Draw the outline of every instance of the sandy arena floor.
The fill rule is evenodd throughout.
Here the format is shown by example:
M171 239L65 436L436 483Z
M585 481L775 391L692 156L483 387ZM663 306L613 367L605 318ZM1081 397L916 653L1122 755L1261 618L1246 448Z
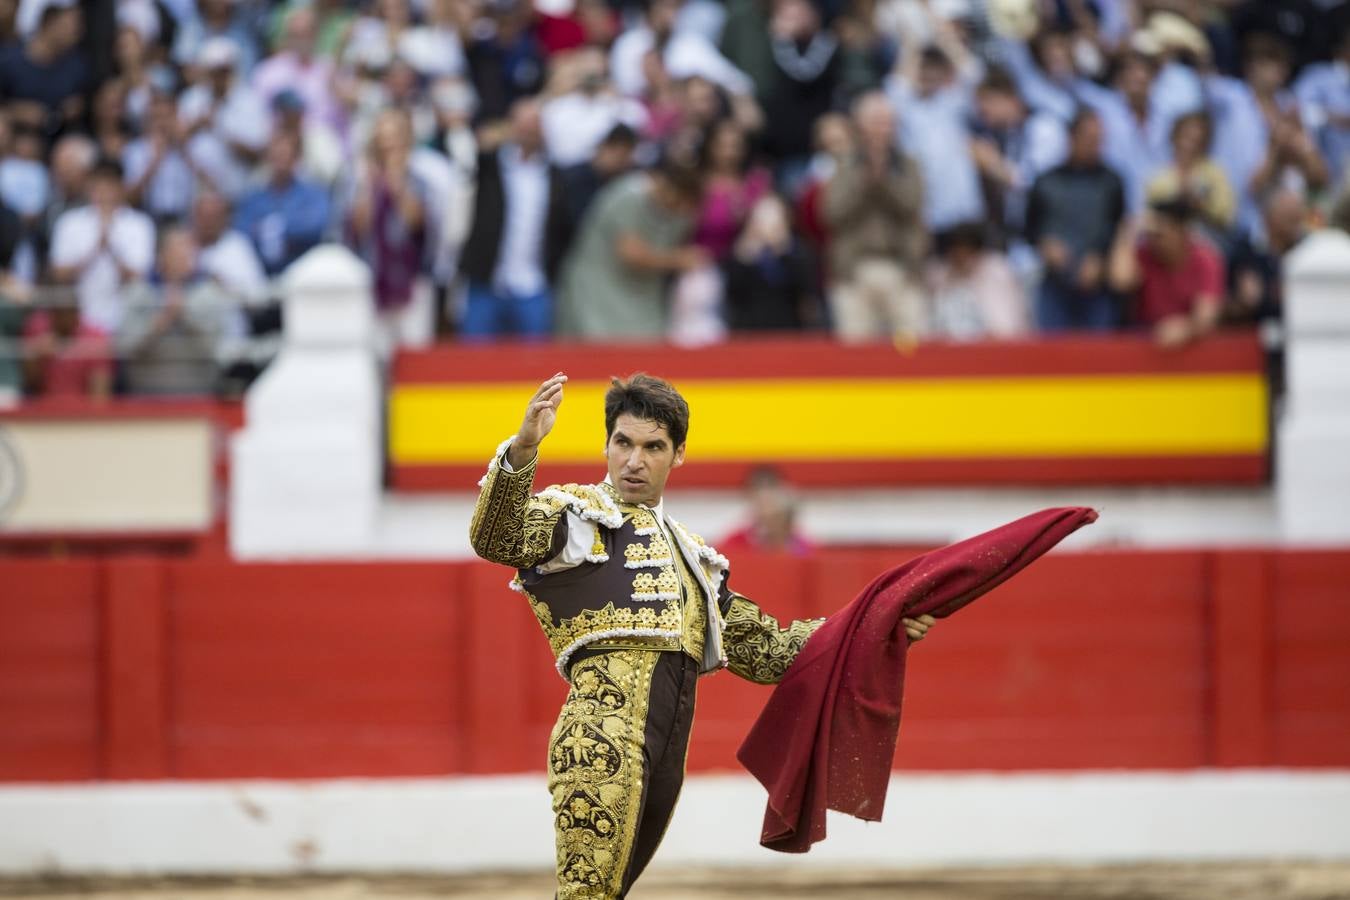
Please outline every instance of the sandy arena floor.
M1038 867L887 871L796 872L782 875L752 870L654 871L646 875L631 900L748 900L796 898L931 900L1350 900L1350 862L1337 864L1272 862L1263 864L1122 866L1091 868ZM439 900L448 896L476 900L539 900L552 895L549 877L512 875L457 878L425 877L258 879L0 881L0 897L27 900L73 900L93 897L102 900Z

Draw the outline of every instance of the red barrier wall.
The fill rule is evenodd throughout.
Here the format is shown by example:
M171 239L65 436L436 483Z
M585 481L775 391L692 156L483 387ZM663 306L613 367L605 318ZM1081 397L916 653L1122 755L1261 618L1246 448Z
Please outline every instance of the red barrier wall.
M508 570L482 563L249 565L185 560L115 558L71 561L0 560L0 781L146 778L309 777L517 772L542 769L544 744L565 687L553 672L545 642L526 606L505 588ZM1188 768L1202 766L1350 766L1350 552L1243 551L1055 553L937 629L912 659L897 766L917 769ZM845 602L879 569L901 556L893 550L828 551L809 561L743 557L736 560L735 585L783 618L827 613ZM702 681L690 770L726 770L767 690L722 673Z

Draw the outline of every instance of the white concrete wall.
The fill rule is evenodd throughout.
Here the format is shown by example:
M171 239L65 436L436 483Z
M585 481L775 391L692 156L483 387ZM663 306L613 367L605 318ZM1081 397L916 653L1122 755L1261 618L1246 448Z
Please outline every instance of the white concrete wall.
M1285 318L1288 389L1286 407L1278 427L1276 483L1282 539L1293 544L1350 544L1350 235L1334 229L1311 235L1291 253L1286 263Z
M233 437L231 447L230 526L231 549L237 557L326 557L359 553L374 543L382 490L382 386L376 359L374 318L368 267L344 247L323 244L308 252L285 272L284 337L280 354L245 395L245 428Z
M797 866L901 866L1044 861L1069 863L1264 858L1350 859L1350 772L1250 771L1229 772L972 775L903 774L892 779L884 823L869 824L832 814L829 838L805 856L773 853L757 845L765 792L747 775L691 777L656 863ZM11 786L0 788L0 874L75 873L279 873L365 871L444 872L549 868L552 863L551 817L542 775L480 778L320 782L172 783L81 786Z
M1036 489L877 489L855 492L840 490L801 492L800 520L807 534L824 543L843 543L940 545L966 538L1044 507L1088 504L1102 511L1100 521L1070 536L1065 548L1275 545L1281 541L1273 492L1268 488L1127 488L1086 486ZM430 495L386 495L380 508L376 539L360 556L390 559L460 559L472 556L467 531L475 495L462 493ZM668 495L668 510L713 543L742 524L745 508L741 492L673 488Z

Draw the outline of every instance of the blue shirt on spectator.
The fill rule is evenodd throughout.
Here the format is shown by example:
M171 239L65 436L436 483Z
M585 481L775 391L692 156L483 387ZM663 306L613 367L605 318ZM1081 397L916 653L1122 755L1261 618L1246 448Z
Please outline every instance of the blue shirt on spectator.
M1259 206L1250 189L1251 178L1266 156L1268 140L1268 129L1254 94L1245 82L1232 77L1213 75L1204 80L1205 105L1213 122L1213 139L1209 154L1222 169L1238 198L1237 228L1242 233L1248 233L1259 224L1261 216Z
M0 97L35 101L56 112L67 98L82 93L88 87L89 71L85 60L76 52L67 53L44 65L33 62L22 44L12 43L0 49Z
M887 92L899 111L899 143L919 164L924 176L925 223L936 232L966 222L983 219L984 205L977 172L970 150L969 118L971 111L970 92L967 86L959 83L939 90L926 97L919 94L897 77L888 81Z
M1078 96L1076 83L1067 84L1051 79L1036 63L1027 45L1023 42L1002 38L997 46L999 56L1003 64L1017 81L1019 92L1030 110L1050 114L1067 123L1072 120L1081 101Z
M235 227L251 239L269 276L276 275L322 239L329 220L330 198L323 188L294 177L284 186L269 184L246 194L238 204L235 216Z
M1328 166L1332 183L1338 185L1350 158L1350 65L1342 60L1332 62L1318 63L1307 67L1294 86L1294 93L1303 108L1305 123L1313 135Z

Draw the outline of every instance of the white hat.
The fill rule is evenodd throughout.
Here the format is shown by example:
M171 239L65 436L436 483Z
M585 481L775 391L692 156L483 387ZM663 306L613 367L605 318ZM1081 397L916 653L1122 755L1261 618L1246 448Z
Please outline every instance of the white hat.
M988 12L991 26L995 33L1003 37L1024 41L1030 39L1039 28L1039 13L1035 0L988 0Z
M231 68L235 66L239 57L239 48L235 41L228 37L216 35L208 38L199 46L196 63L204 69Z
M21 38L27 39L37 30L43 13L49 7L69 8L76 5L78 0L20 0L15 16L15 27Z
M116 20L119 27L131 28L138 32L144 42L150 43L158 39L160 31L159 15L152 3L135 0L125 0L117 5Z
M1149 18L1146 31L1154 37L1162 49L1181 49L1190 51L1200 57L1209 57L1211 50L1208 40L1202 31L1182 16L1171 12L1157 12Z
M364 35L357 35L349 42L343 55L343 62L349 66L374 70L382 70L388 68L394 60L394 53L389 45L386 35L368 33Z

